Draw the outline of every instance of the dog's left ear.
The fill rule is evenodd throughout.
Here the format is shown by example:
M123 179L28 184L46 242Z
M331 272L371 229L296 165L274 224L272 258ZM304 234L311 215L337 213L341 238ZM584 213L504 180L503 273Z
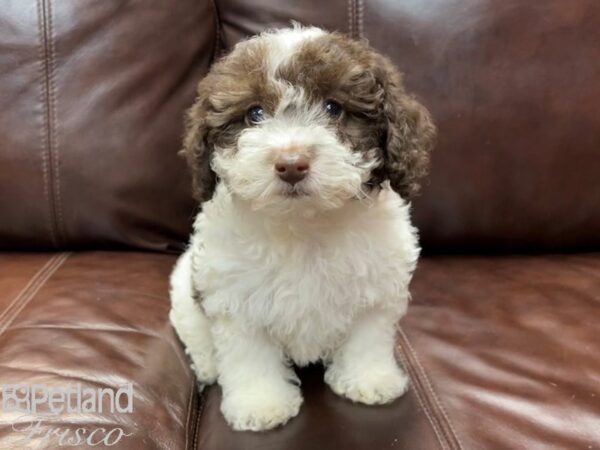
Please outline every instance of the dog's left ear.
M405 92L402 81L402 76L390 60L380 55L377 59L378 65L375 70L376 77L383 90L383 99L382 112L384 124L384 133L382 137L384 154L383 176L390 181L391 186L404 200L410 200L420 190L420 181L427 173L429 165L429 156L435 142L436 130L429 113L426 108Z

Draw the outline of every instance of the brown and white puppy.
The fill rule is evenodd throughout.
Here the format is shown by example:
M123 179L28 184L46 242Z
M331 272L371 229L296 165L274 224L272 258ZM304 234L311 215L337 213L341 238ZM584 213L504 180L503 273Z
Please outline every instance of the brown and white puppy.
M318 29L298 27L269 31L237 45L229 55L217 62L199 85L197 103L189 110L184 150L194 175L194 191L203 208L196 221L188 250L181 257L171 277L172 321L191 358L198 379L205 383L219 382L223 390L222 413L235 430L265 430L284 423L298 413L302 398L292 364L302 365L321 360L327 366L325 380L335 392L357 402L376 404L390 402L406 390L407 378L394 360L394 325L405 312L409 298L408 285L419 254L416 233L410 222L407 201L418 191L420 178L426 173L435 130L427 111L403 89L401 76L389 60L364 43Z

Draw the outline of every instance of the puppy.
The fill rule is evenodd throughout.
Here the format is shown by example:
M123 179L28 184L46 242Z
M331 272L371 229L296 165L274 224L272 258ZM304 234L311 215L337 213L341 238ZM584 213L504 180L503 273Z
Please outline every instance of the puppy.
M269 31L236 45L231 53L216 63L199 85L197 99L188 114L184 150L193 172L195 196L202 204L187 251L180 258L171 276L171 321L186 348L199 382L221 384L223 395L221 410L228 423L236 430L265 430L283 424L298 413L303 399L292 364L303 365L322 360L326 368L325 381L334 392L356 403L388 404L407 390L407 377L394 358L394 326L406 310L409 299L408 285L420 253L415 230L411 225L407 202L418 189L420 179L426 172L435 130L427 110L405 92L400 75L391 62L364 43L314 27L298 27Z

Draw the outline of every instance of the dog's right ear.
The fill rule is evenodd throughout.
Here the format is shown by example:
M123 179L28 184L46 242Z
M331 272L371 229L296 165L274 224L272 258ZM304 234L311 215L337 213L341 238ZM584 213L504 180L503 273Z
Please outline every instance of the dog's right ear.
M210 81L208 76L198 84L197 97L195 103L186 113L185 128L184 146L180 153L184 155L192 172L193 180L193 193L195 198L201 203L211 199L215 189L216 183L216 175L211 167L211 163L213 151L212 145L208 142L208 137L210 128L207 123L208 105L208 96L210 92Z

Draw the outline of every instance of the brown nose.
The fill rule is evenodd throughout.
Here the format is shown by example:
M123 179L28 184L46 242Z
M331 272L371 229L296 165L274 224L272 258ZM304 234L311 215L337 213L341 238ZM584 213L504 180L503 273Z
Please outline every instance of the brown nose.
M309 159L305 156L297 154L286 154L278 158L275 162L275 170L281 180L282 180L293 185L305 178L308 173L310 166Z

